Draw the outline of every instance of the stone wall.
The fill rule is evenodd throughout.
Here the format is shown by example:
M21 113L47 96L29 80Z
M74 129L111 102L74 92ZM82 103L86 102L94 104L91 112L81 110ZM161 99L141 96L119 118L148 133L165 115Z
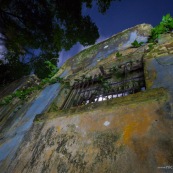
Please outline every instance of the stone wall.
M154 89L149 91L130 95L124 98L115 99L110 101L95 104L82 108L68 112L57 112L46 114L44 119L37 118L37 120L29 133L26 137L18 152L7 171L13 173L23 172L21 173L30 172L65 173L69 172L82 173L88 173L92 172L97 173L108 173L112 172L117 173L138 172L142 173L157 172L162 172L158 167L166 165L171 165L173 161L173 141L171 137L173 136L172 123L169 119L167 114L169 110L167 106L168 97L167 92L163 89ZM45 121L48 116L49 120Z
M170 113L170 117L172 120L173 116L173 35L171 34L162 35L159 41L159 44L153 47L153 48L150 52L145 54L145 77L147 89L154 88L158 88L162 87L166 89L169 93L169 97L170 97L169 101Z
M142 42L146 43L151 32L152 26L148 24L141 24L134 27L128 29L121 32L102 42L82 51L73 57L67 60L61 68L57 74L57 76L65 77L65 78L78 75L79 72L81 76L85 69L86 70L91 69L97 67L95 66L99 65L100 61L105 62L105 58L106 59L111 56L109 55L114 55L114 58L116 58L115 54L117 51L124 52L123 54L126 54L132 52L132 51L137 50L136 49L128 51L128 49L132 47L131 43L137 40L138 42ZM127 49L127 53L126 52L123 51Z
M138 48L131 47L131 43L135 40L146 42L151 30L151 25L142 24L124 31L99 44L96 45L80 53L67 61L55 76L62 76L73 84L74 80L79 78L83 75L92 76L100 72L98 66L103 65L105 70L115 65L119 65L126 62L144 59L146 91L142 91L134 94L101 102L83 105L66 110L59 109L66 96L64 87L57 84L45 88L36 100L27 109L24 115L24 120L29 120L30 126L27 130L21 143L17 146L18 148L12 155L0 163L0 172L5 173L39 173L92 173L164 173L172 171L173 161L173 135L172 106L172 88L173 70L172 66L173 60L172 52L173 48L173 38L171 33L161 36L159 43L150 48L148 42ZM0 151L4 146L8 149L7 141L11 139L10 135L4 143L1 139ZM115 56L118 50L123 56L119 57ZM16 121L20 125L26 121ZM32 126L32 120L36 116L36 117ZM164 169L167 165L171 169ZM23 112L26 109L22 107Z

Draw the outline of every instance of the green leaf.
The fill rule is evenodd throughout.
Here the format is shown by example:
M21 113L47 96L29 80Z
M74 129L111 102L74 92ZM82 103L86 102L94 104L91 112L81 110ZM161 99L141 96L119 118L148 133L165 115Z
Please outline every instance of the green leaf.
M118 52L116 53L116 57L122 57L122 54Z
M132 43L130 44L135 48L141 47L140 46L144 43L142 42L138 43L138 41L136 40Z
M162 17L162 20L159 25L158 25L154 28L152 29L150 39L149 37L149 42L157 42L157 41L160 36L160 34L163 34L169 32L173 30L173 19L170 14L166 14L166 15Z

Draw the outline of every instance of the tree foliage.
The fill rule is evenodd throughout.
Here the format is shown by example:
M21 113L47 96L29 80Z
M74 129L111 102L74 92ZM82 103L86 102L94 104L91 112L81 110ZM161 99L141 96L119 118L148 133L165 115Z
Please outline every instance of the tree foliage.
M88 15L82 15L82 8L85 4L88 9L92 7L93 3L97 4L99 12L104 13L109 7L111 2L116 0L0 0L0 33L3 35L0 38L4 43L8 51L7 52L6 56L9 62L13 59L17 59L21 61L22 57L26 57L24 58L22 63L26 63L27 60L31 61L33 65L34 69L39 68L41 63L44 64L43 60L48 60L55 64L56 60L53 60L58 58L58 54L62 49L69 50L72 46L78 42L85 46L87 46L95 43L96 40L99 36L98 28ZM32 50L39 50L37 54L34 54ZM38 69L35 71L43 71Z

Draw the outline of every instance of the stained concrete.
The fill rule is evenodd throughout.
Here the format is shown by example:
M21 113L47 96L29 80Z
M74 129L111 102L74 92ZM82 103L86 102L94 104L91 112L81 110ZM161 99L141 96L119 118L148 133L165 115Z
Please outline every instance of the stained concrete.
M31 127L34 119L36 115L41 113L48 108L48 107L52 101L56 96L57 95L60 88L60 84L54 84L45 88L40 94L27 108L27 110L23 110L23 112L18 113L18 117L14 118L16 119L10 123L12 125L7 124L7 125L3 127L1 134L0 145L0 169L3 173L6 168L7 165L4 163L9 160L13 160L14 155L22 140L25 135Z
M68 110L58 110L66 96L65 93L66 88L57 84L48 87L43 90L42 94L37 93L26 104L22 105L20 100L15 100L10 104L0 108L0 112L4 113L3 117L7 117L0 121L4 134L9 134L6 141L1 133L0 143L1 154L0 172L5 173L39 173L69 173L73 172L78 173L121 173L168 173L172 172L173 160L173 139L172 100L172 62L173 40L172 35L168 35L162 36L158 44L154 45L151 50L148 46L147 39L150 34L152 26L146 24L142 24L126 30L78 54L67 61L55 76L59 76L64 77L72 83L75 79L79 79L83 74L91 76L97 74L99 65L103 65L105 69L131 61L144 60L145 72L145 80L147 87L146 91L141 92L127 96L123 98L118 98L107 101L74 107ZM131 47L131 43L136 40L145 42L143 46L138 48ZM14 138L13 128L17 133L17 137L23 135L22 138ZM123 55L121 58L116 56L117 50ZM10 147L16 147L15 152L11 154ZM18 110L15 117L11 110ZM164 63L161 66L158 62ZM18 119L16 115L20 115ZM10 121L12 116L13 121ZM28 127L25 132L25 127ZM10 143L15 144L10 146ZM20 110L17 109L21 106ZM24 134L22 133L24 128Z
M152 26L148 24L141 24L123 31L102 42L82 51L73 57L66 61L66 62L61 68L57 74L58 75L62 76L67 78L70 75L75 74L85 69L89 69L96 66L99 62L101 60L106 59L110 55L118 51L122 51L132 47L131 43L137 40L138 42L142 42L146 43L151 32Z
M123 172L125 173L130 172L151 173L162 172L158 167L166 165L171 165L173 161L173 130L173 124L167 117L167 113L165 109L168 99L166 90L161 89L145 92L144 92L124 98L126 104L121 104L117 105L114 101L95 106L94 104L89 106L88 108L77 112L60 114L55 112L52 118L46 121L36 122L22 144L7 172L16 173L20 172L24 173L29 172L69 173L73 172L78 173L91 173L89 172L99 173L112 172L116 173ZM52 117L51 113L46 113L45 116ZM131 100L136 99L136 103Z

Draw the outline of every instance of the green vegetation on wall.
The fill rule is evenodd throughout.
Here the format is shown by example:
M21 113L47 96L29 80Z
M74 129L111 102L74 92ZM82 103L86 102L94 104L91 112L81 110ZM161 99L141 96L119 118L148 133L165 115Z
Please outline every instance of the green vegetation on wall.
M163 15L162 20L159 25L158 25L152 29L150 39L149 37L149 42L157 42L160 35L161 34L167 33L173 30L173 18L169 15L171 14L168 14L164 16Z
M138 48L138 47L142 46L143 42L139 42L136 40L132 43L131 44L134 48Z
M122 57L122 54L118 52L116 53L116 57L119 57L117 58Z
M53 78L53 77L58 71L59 69L53 64L49 61L45 61L45 64L46 66L51 72L48 77L49 78L44 78L38 85L26 88L27 89L20 89L9 95L4 98L0 102L0 106L8 104L15 98L20 98L18 99L24 100L35 91L38 90L43 89L46 85L53 84L57 82L58 82L62 84L66 87L70 86L69 85L69 83L64 80L62 80L64 79L59 77Z
M10 95L6 96L0 103L0 105L2 105L7 104L11 102L13 98L18 98L23 100L24 99L34 91L39 90L46 86L47 85L52 84L58 82L62 84L66 87L69 87L69 82L67 82L62 78L58 77L54 78L53 77L58 71L59 69L53 63L49 61L45 61L44 64L50 73L49 73L48 77L44 78L39 84L40 85L30 87L26 89L20 89ZM158 25L152 29L149 41L151 44L148 45L150 51L152 50L155 43L157 42L160 35L161 34L167 33L173 30L173 18L169 15L171 14L166 14L168 15L163 16L162 20L159 25ZM122 76L121 72L120 74L117 67L116 66L111 69L110 68L110 72L116 75L117 78L122 77ZM144 42L138 42L136 39L131 45L135 48L137 48L144 44L142 43ZM103 85L103 88L108 89L108 85L104 80L100 79L100 81ZM123 57L122 56L122 54L118 52L117 51L116 56L119 58ZM82 78L81 80L86 80L87 78L86 76L82 76ZM76 82L79 82L80 80L81 79L75 79ZM88 52L87 51L83 52L86 53L85 55L86 57ZM95 48L98 46L96 45L93 47ZM90 76L88 80L90 80L91 77ZM87 49L90 50L91 48Z

